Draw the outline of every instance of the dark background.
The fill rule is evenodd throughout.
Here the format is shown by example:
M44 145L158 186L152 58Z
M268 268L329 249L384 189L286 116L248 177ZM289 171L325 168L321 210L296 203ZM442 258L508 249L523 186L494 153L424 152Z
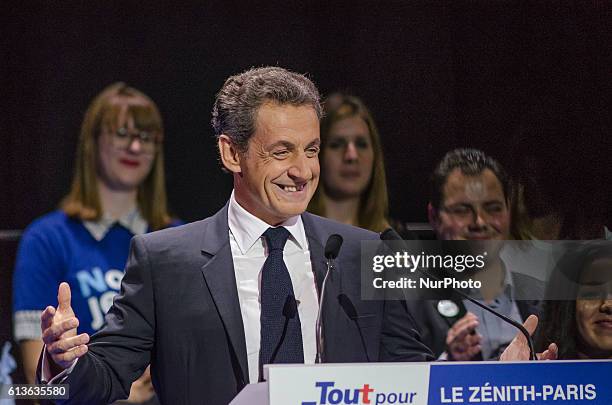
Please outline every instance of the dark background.
M372 111L384 141L392 216L410 222L426 221L427 177L444 152L459 146L479 147L502 161L511 170L526 160L539 161L546 169L556 194L573 202L576 209L601 212L611 207L610 174L612 82L612 2L599 0L563 1L293 1L239 2L227 0L191 2L4 2L0 7L0 108L0 229L23 229L32 219L53 209L69 188L80 121L90 99L111 82L120 80L144 91L158 103L165 121L167 183L171 206L177 215L187 221L209 216L225 203L231 189L231 178L220 171L209 117L214 97L227 76L257 65L278 65L310 75L324 95L341 88L361 96ZM0 316L9 315L10 277L15 243L0 242ZM0 340L10 332L8 321L0 320Z

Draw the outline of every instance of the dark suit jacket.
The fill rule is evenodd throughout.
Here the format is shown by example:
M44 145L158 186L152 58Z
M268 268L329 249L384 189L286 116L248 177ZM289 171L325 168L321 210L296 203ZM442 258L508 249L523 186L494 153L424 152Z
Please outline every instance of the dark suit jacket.
M429 347L437 358L446 350L446 336L448 331L454 322L440 314L437 309L438 300L408 300L406 303L408 312L412 315L421 334L420 340ZM544 297L544 287L542 282L534 278L521 273L511 272L515 290L516 291L522 292L521 296L530 297ZM530 315L533 314L540 317L540 300L517 300L515 302L523 321Z
M66 381L70 386L70 403L89 404L108 403L128 396L130 385L150 362L154 386L161 402L165 404L226 404L248 383L248 369L244 329L240 310L228 233L227 207L205 220L140 236L134 237L121 292L106 317L107 325L92 337L88 354L80 359ZM344 240L334 271L328 281L323 312L326 362L366 362L366 351L370 359L385 361L426 361L432 359L431 352L418 341L413 320L397 307L398 302L364 301L360 299L360 241L378 239L377 234L304 213L302 218L310 249L312 264L319 290L325 273L324 245L330 234L337 233L343 236ZM339 294L347 295L358 313L358 322L364 338L363 344L355 321L351 320L339 303Z

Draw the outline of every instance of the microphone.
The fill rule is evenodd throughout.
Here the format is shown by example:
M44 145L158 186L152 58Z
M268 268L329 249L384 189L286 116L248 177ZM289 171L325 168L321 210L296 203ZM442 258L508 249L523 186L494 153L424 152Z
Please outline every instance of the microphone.
M338 255L343 242L343 238L337 234L332 234L328 239L326 243L324 252L325 256L328 260L334 260Z
M496 311L461 291L452 287L450 288L454 293L462 298L467 300L478 306L517 328L526 337L529 347L531 360L537 360L534 347L533 341L530 335L522 324ZM401 241L403 249L407 250L404 242L401 236L392 228L388 228L379 235L382 241ZM424 275L438 281L442 281L440 278L428 271L422 268L417 268L417 270Z
M362 331L359 322L359 317L356 309L354 305L350 299L346 294L343 293L338 296L339 303L342 308L348 317L356 324L359 334L362 345L366 358L367 362L371 362L369 356Z
M295 317L298 311L297 306L297 302L293 295L288 295L286 299L284 304L282 313L285 318L283 329L281 336L270 358L269 364L273 364L282 345L284 341L287 332L289 321Z
M338 255L344 239L339 234L333 234L328 237L324 250L327 261L327 270L323 281L319 298L319 309L316 322L316 346L317 350L315 363L319 363L323 362L323 338L322 315L322 311L327 280L333 268L333 261Z

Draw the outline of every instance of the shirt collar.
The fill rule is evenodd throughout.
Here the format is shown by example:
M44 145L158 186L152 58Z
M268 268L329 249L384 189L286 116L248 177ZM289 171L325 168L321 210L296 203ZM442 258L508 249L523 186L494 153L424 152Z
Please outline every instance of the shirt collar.
M228 222L229 228L242 254L245 254L263 234L271 226L246 210L235 199L234 191L232 191L228 209ZM301 216L297 215L288 219L279 225L285 227L289 232L292 238L302 250L306 248L306 237Z
M502 270L504 273L504 278L503 283L502 294L506 295L510 299L514 300L514 285L513 278L510 271L506 267L504 260L502 258L501 262ZM473 288L471 289L466 289L465 292L474 297L478 299L483 299L479 289Z
M83 223L85 227L91 235L96 241L101 241L106 235L111 228L113 226L117 223L127 229L134 235L138 235L146 233L148 228L148 225L146 221L141 215L138 209L136 208L116 220L106 213L104 213L101 219L97 221L84 221Z

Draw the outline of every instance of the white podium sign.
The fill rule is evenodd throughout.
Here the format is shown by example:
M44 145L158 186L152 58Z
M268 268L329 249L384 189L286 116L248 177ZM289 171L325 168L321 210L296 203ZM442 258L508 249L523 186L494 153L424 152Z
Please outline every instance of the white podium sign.
M429 363L413 363L408 366L403 363L370 363L368 364L329 364L306 367L302 365L285 365L271 366L267 369L269 385L269 395L270 405L286 405L290 404L305 405L332 404L402 404L427 405L427 390L429 379Z
M263 367L267 382L247 386L230 404L237 405L340 405L350 404L383 405L405 404L416 405L471 404L534 405L539 404L612 405L612 385L609 380L612 375L612 361L599 361L561 361L505 363L499 362L463 362L334 364L308 365L272 365Z

